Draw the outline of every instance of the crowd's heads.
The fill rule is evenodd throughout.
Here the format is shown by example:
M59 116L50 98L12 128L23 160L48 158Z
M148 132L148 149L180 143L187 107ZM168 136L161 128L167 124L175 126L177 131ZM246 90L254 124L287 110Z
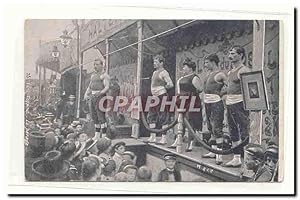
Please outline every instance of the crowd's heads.
M70 141L66 141L59 147L59 151L61 151L61 155L63 159L67 160L71 159L74 154L75 150L76 150L76 146L74 142Z
M102 170L103 174L106 176L111 176L113 172L114 172L116 168L116 164L114 160L107 160L109 161L105 161L103 162L104 166Z
M133 152L129 151L125 151L123 154L123 158L126 160L131 161L135 166L136 162L136 156Z
M55 134L54 129L48 129L45 133L45 150L48 151L52 150L59 142L59 139L57 135Z
M120 182L127 182L128 181L128 177L126 173L124 172L120 172L116 174L115 177L115 181Z
M150 169L146 166L141 166L138 170L137 172L137 176L139 181L151 181L152 176L152 172L151 169Z
M129 165L125 166L123 170L127 175L128 180L129 182L133 182L136 181L137 171L138 170L136 166L134 165Z
M81 171L82 179L86 181L88 181L92 180L96 181L99 176L100 176L101 172L100 164L98 159L93 157L85 157L84 162L83 160Z
M100 154L104 152L110 151L111 149L111 145L112 143L110 139L106 137L104 137L100 139L97 142L97 148L99 152L98 153Z

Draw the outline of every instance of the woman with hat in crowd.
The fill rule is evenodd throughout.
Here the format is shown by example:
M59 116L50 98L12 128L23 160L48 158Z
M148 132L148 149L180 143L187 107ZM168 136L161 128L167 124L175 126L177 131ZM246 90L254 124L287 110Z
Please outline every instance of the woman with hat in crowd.
M163 158L165 162L166 168L161 171L158 176L158 181L161 182L179 182L181 181L181 177L180 170L179 172L176 168L176 155L171 153L168 153L164 155Z
M46 153L43 159L37 161L32 164L32 168L33 174L32 180L57 181L61 181L66 180L67 175L70 167L70 163L66 160L62 159L60 151L53 150Z

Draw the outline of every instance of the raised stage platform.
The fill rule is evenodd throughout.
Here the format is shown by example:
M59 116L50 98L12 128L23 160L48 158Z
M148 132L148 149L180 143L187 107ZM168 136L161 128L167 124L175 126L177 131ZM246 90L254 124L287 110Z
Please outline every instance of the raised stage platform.
M165 167L162 157L165 153L171 152L177 155L178 165L181 171L183 181L197 181L201 182L222 181L231 182L244 181L241 176L242 168L230 168L224 167L220 165L216 165L214 159L202 158L202 155L209 152L203 148L199 146L195 146L193 152L184 152L181 154L177 153L175 149L167 148L173 141L168 138L168 145L161 145L146 143L145 141L149 138L141 138L137 139L131 138L123 138L121 139L114 139L113 144L122 141L126 143L128 150L135 152L138 158L137 162L137 166L146 165L152 169L153 177L153 182L157 177L158 172ZM229 161L232 157L232 155L226 155L222 157L225 162Z

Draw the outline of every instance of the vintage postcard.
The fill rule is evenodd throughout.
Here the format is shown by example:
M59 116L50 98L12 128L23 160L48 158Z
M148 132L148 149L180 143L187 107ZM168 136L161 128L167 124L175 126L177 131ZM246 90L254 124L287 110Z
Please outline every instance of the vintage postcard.
M283 120L283 75L283 71L294 66L283 66L284 54L281 45L285 36L284 20L274 17L244 17L241 12L241 17L230 19L197 17L193 18L133 18L129 19L117 18L91 18L51 19L27 18L24 23L24 100L20 98L20 104L24 103L23 162L17 163L24 166L24 183L36 185L55 182L68 183L75 183L81 186L106 182L137 182L141 185L148 183L182 182L197 183L205 182L229 184L233 182L258 184L281 183L285 180L284 165Z

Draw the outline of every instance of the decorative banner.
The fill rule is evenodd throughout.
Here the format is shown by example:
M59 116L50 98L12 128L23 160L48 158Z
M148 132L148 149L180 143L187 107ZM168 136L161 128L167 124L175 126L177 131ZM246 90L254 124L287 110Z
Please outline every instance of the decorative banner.
M80 36L81 38L81 51L84 51L92 47L108 38L113 35L122 30L128 26L136 22L138 20L130 20L110 19L105 19L101 20L97 19L98 20L94 19L95 20L91 20L83 27L82 27Z

